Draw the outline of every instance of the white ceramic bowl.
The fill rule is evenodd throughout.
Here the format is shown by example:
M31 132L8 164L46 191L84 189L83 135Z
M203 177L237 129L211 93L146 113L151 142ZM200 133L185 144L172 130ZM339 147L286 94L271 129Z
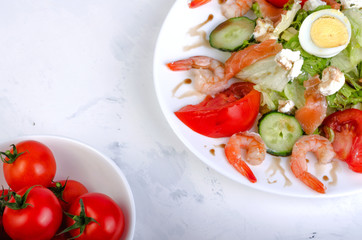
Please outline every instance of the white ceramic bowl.
M109 196L122 208L125 218L125 230L122 236L121 240L132 240L134 234L136 217L135 206L133 196L129 185L124 175L114 162L93 148L83 143L71 139L54 136L26 136L4 142L0 144L0 151L4 151L10 149L10 145L25 140L36 140L48 146L53 153L57 164L57 168L55 180L62 180L67 178L76 180L84 184L87 188L89 192L98 192L103 193ZM0 172L0 184L7 188L2 169Z

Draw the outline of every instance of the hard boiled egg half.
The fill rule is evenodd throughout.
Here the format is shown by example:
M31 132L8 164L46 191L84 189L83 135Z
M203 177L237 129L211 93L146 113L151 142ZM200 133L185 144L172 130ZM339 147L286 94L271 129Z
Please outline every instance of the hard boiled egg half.
M313 13L308 16L303 22L300 29L299 34L299 40L301 45L304 50L310 54L314 55L318 57L326 58L333 57L346 48L349 43L351 36L351 26L349 21L347 17L341 12L337 10L333 9L325 9Z

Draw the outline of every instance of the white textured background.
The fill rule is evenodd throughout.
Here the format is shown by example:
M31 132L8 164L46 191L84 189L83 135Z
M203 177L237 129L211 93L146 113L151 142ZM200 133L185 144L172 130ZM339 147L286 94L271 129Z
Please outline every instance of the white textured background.
M4 141L19 136L31 134L43 134L58 135L73 138L89 144L113 159L125 174L131 186L135 200L137 214L135 239L155 239L159 240L176 239L299 239L361 239L362 229L362 194L332 199L307 199L278 196L254 190L234 182L215 172L200 161L181 143L168 125L162 114L154 91L152 65L154 48L161 25L174 1L166 0L140 0L136 1L116 0L0 0L0 140Z

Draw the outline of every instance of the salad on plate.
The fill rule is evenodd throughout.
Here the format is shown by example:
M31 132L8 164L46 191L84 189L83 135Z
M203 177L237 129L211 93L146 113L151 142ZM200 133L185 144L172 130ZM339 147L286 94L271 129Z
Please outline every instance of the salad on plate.
M226 62L203 54L173 61L166 64L170 71L192 71L191 81L195 90L205 96L198 104L188 104L175 111L176 117L184 124L198 134L211 138L228 138L227 143L223 146L226 160L253 184L258 180L249 166L262 164L267 154L288 158L291 171L296 178L318 193L325 193L326 187L320 179L308 171L308 152L313 152L320 164L326 164L336 161L344 161L352 172L362 173L362 1L356 0L228 0L219 2L220 10L225 19L208 33L208 44L214 50L229 54ZM188 5L196 11L212 0L191 0Z

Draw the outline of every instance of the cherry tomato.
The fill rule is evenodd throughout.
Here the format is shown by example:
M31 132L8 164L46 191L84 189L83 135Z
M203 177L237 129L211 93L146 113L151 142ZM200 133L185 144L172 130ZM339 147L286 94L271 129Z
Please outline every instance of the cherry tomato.
M265 0L270 3L274 6L279 8L283 8L285 4L286 4L290 1L288 0ZM307 0L302 0L301 5L303 6L304 4Z
M194 131L203 135L216 138L221 137L227 137L237 132L249 130L253 125L259 112L260 98L260 92L254 90L252 83L244 82L239 82L232 85L224 91L215 95L215 97L208 96L200 103L196 105L188 105L175 112L175 115L186 125Z
M17 191L23 188L27 188L36 185L40 185L47 187L50 185L55 175L56 169L56 163L53 155L50 149L42 143L36 141L29 140L18 143L17 145L13 145L13 149L2 154L6 156L3 166L4 176L7 183L12 190Z
M3 223L6 233L12 238L18 240L49 240L55 235L62 221L62 210L58 200L54 194L48 189L41 186L35 186L28 189L26 188L22 189L16 193L16 199L23 198L19 201L15 201L14 195L10 200L9 203L15 203L19 209L13 209L8 206L5 207L3 218Z
M326 136L330 138L331 133L330 133L329 129L333 130L334 137L332 144L338 158L346 162L353 171L362 173L362 111L357 109L346 109L348 110L339 111L334 113L330 115L324 120L322 125L322 129Z
M73 202L69 209L69 214L74 215L81 216L82 220L79 222L88 222L85 227L83 233L81 233L79 228L70 231L69 233L74 237L79 235L78 240L101 240L105 239L110 240L119 240L121 237L124 230L125 222L123 213L120 207L107 195L99 193L86 193ZM68 217L67 222L67 227L77 224L73 219ZM83 207L84 211L81 211Z
M88 192L87 188L81 183L77 181L73 180L60 180L62 181L54 182L52 183L49 188L57 197L58 198L63 210L68 212L68 209L71 204L75 199L84 194Z

